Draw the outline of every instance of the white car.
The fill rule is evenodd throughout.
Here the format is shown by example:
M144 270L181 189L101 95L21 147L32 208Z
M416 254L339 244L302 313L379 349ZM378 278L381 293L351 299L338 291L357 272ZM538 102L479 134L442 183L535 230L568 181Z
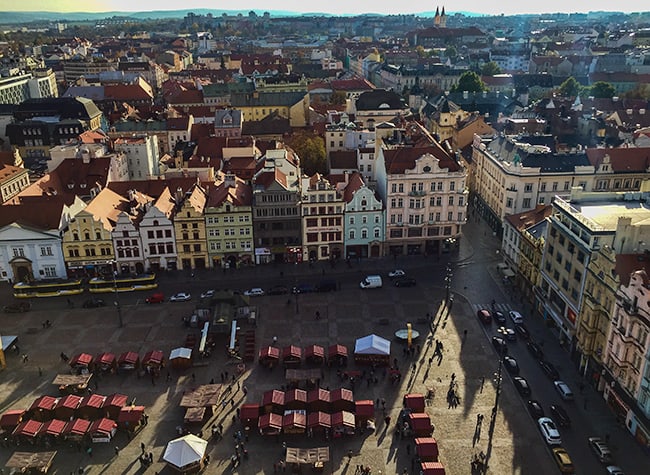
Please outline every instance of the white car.
M522 315L519 312L515 311L509 311L509 316L515 325L522 324L524 323L524 319Z
M554 383L556 389L560 395L563 400L567 401L571 401L575 398L571 390L566 383L560 380L556 380Z
M190 293L185 292L181 292L171 296L170 299L171 302L182 302L191 300L191 296Z
M546 417L542 417L538 419L538 424L543 437L548 445L561 445L561 439L559 431L556 426L552 419Z
M215 292L215 290L211 289L202 293L200 296L202 299L207 298L211 298L214 296Z
M263 296L265 293L263 289L259 288L254 288L247 290L242 293L246 296Z
M612 465L606 468L607 472L608 475L625 475L623 471L620 467Z
M406 275L405 271L404 271L400 269L396 269L391 271L388 273L389 278L401 277Z

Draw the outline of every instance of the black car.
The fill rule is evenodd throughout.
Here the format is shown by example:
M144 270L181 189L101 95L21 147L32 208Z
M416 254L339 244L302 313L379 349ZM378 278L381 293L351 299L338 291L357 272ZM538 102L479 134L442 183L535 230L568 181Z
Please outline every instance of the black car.
M316 287L311 284L304 283L300 284L297 284L299 285L293 287L292 292L294 294L299 294L316 292Z
M509 356L505 356L503 360L503 364L510 375L516 376L519 375L519 367L517 362L515 358Z
M327 292L336 291L338 288L337 282L332 280L324 280L319 283L316 288L317 293L318 292Z
M527 347L530 353L538 360L543 360L544 356L543 352L540 346L533 342L534 341L530 341L527 343Z
M101 299L93 298L85 301L84 302L82 306L84 307L82 308L96 308L103 307L107 304Z
M507 344L505 340L503 338L494 336L493 338L492 336L492 343L498 354L503 355L507 355L508 351Z
M504 324L506 323L506 317L504 313L500 311L494 311L493 313L493 317L496 322L503 325Z
M537 420L545 415L544 412L543 408L540 403L536 400L528 400L527 405L529 411L535 420Z
M268 295L282 295L287 294L289 293L289 289L285 286L281 285L277 285L275 286L270 288L267 292Z
M550 405L550 412L552 416L554 421L561 427L570 427L571 421L566 411L562 406L558 405Z
M412 287L416 285L416 281L415 279L411 277L407 277L403 276L404 277L399 277L394 280L393 282L394 286L399 287Z
M515 331L525 340L529 340L530 338L530 333L524 324L522 323L523 324L519 324L515 325Z
M531 394L531 389L526 379L522 377L518 376L517 376L513 378L513 381L517 390L520 394L521 395L525 397L529 397Z
M552 363L549 362L545 360L541 360L543 361L540 361L540 365L543 371L546 375L552 381L558 380L560 376L559 377L559 373Z

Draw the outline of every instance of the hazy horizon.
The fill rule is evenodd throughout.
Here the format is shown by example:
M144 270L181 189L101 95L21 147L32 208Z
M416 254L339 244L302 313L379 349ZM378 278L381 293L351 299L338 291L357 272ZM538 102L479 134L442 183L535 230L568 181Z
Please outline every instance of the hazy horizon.
M474 0L458 0L446 5L442 3L438 4L420 0L404 0L397 6L391 2L378 2L374 0L358 0L354 2L339 2L322 4L312 4L308 7L293 0L249 0L236 5L219 5L203 0L187 0L180 2L165 0L141 0L137 2L130 0L87 0L82 2L78 0L25 0L0 7L1 11L22 12L54 12L58 13L77 12L99 13L104 12L138 12L161 10L209 9L218 10L252 10L258 12L276 10L303 13L316 12L334 14L359 14L368 13L391 14L410 14L434 11L438 7L445 7L447 13L464 12L492 15L506 14L565 13L600 11L622 12L626 13L645 11L639 8L639 1L622 0L614 4L607 0L577 0L570 2L563 0L547 0L538 4L531 2L509 2L496 6L491 6L482 1Z

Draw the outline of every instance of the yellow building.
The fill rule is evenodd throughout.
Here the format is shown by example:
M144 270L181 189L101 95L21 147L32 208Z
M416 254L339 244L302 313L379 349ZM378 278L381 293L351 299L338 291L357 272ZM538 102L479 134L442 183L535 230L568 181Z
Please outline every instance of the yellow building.
M202 269L209 266L208 261L205 218L204 213L207 202L207 192L197 183L191 191L187 193L177 205L177 209L174 219L174 227L178 257L179 269Z
M310 103L309 94L305 87L303 90L295 91L283 91L265 92L255 91L251 93L243 93L232 94L231 99L231 106L241 111L243 121L259 121L272 114L288 119L291 127L306 127L309 123L309 111Z
M120 212L124 211L129 212L129 202L123 197L105 187L87 206L73 217L63 235L62 245L67 269L69 275L81 275L86 271L93 273L108 265L115 259L112 236L112 232Z

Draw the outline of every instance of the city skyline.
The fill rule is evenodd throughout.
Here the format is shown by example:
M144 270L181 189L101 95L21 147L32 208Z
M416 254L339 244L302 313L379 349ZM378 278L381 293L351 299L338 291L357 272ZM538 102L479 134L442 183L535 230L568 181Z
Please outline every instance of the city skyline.
M510 2L496 7L476 0L459 0L449 4L428 2L421 0L409 0L400 3L399 8L388 2L378 2L371 0L360 0L352 3L344 2L306 7L291 0L276 0L272 2L257 0L249 0L241 5L218 5L202 0L187 0L183 2L144 0L135 3L129 0L89 0L82 2L75 0L26 0L13 4L4 6L3 11L27 12L32 11L61 12L133 12L157 10L204 9L271 11L289 11L299 13L327 13L335 15L372 13L387 14L410 14L434 11L438 7L445 7L447 13L464 12L491 15L507 14L564 13L598 11L611 11L628 12L647 11L639 9L639 2L631 0L622 0L613 5L609 0L579 0L569 3L559 0L548 0L540 4L517 2Z

